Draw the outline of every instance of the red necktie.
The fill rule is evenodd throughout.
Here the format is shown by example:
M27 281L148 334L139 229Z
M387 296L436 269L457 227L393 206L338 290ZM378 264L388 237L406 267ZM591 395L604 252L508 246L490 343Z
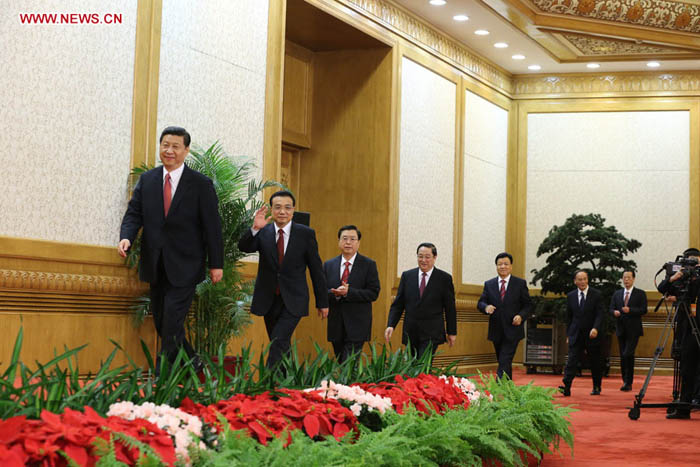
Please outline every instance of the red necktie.
M507 282L503 279L501 279L500 295L501 299L502 300L503 300L506 292L505 282Z
M278 232L277 246L278 254L279 265L281 266L284 258L284 231L281 229L279 229ZM276 295L280 295L279 281L276 290Z
M423 272L422 275L421 284L420 282L419 291L420 296L422 299L422 296L426 287L426 281L427 273Z
M345 264L345 268L342 275L341 280L341 284L343 283L347 283L350 271L349 268L351 263L346 261Z
M165 218L168 214L172 199L171 188L171 178L169 173L167 173L165 179L163 191L164 211Z
M281 265L283 261L284 257L284 232L281 228L278 231L278 236L277 245L279 264Z
M624 302L624 306L627 307L628 305L629 298L630 294L629 291L625 291Z

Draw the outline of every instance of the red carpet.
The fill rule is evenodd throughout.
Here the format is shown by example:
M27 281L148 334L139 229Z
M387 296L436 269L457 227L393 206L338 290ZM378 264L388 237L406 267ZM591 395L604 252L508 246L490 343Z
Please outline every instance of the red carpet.
M597 467L618 466L700 466L700 411L693 411L690 420L666 420L666 408L642 408L640 418L635 421L628 419L628 412L647 375L636 375L632 393L618 390L622 384L619 374L612 374L603 380L601 396L591 396L592 384L589 374L574 379L571 397L556 396L556 401L562 405L573 406L579 410L571 415L572 429L574 436L573 458L568 446L564 445L561 455L545 455L540 466L593 466ZM665 403L671 400L672 376L654 375L644 397L643 403ZM514 381L520 385L533 381L536 385L555 388L561 384L561 375L541 374L529 375L522 369L514 369Z

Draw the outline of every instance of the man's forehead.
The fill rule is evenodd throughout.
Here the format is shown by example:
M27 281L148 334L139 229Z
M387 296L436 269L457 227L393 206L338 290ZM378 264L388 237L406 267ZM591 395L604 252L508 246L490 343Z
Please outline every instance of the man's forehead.
M293 204L293 199L287 196L277 196L272 201L273 205L292 204Z

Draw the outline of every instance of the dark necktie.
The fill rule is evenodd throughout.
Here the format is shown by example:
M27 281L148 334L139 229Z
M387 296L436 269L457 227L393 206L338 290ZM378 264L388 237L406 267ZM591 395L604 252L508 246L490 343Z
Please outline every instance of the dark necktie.
M341 280L341 284L346 283L347 283L350 271L349 268L351 263L346 261L345 264L345 268L342 275Z
M505 285L506 281L503 279L501 279L500 294L501 300L503 300L506 292L506 288Z
M420 298L422 298L424 291L426 287L426 281L427 273L423 272L422 275L421 284L420 282L419 290Z
M165 217L167 217L168 213L171 203L172 199L172 195L171 178L169 173L167 173L165 179L163 191L164 213Z
M585 305L585 296L583 292L581 290L580 295L580 300L579 305L581 310L583 310Z
M625 292L624 301L624 306L627 307L628 305L629 297L630 295L629 291L626 290Z

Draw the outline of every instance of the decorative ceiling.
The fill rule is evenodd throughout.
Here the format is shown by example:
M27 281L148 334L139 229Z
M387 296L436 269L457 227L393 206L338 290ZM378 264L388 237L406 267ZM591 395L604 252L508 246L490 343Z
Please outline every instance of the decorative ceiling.
M655 61L659 71L700 70L700 0L446 0L446 4L436 7L429 4L428 0L389 0L407 9L512 74L623 71L649 71L649 61ZM451 18L459 13L470 18L460 24ZM489 36L475 36L476 29L488 29ZM496 42L507 43L507 48L498 50L494 48Z

